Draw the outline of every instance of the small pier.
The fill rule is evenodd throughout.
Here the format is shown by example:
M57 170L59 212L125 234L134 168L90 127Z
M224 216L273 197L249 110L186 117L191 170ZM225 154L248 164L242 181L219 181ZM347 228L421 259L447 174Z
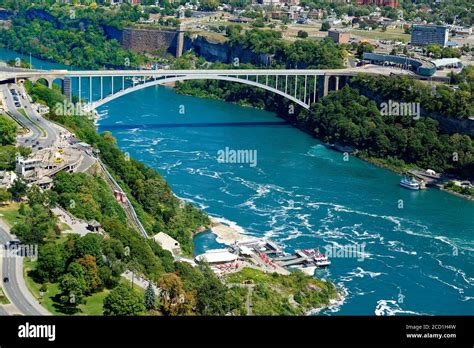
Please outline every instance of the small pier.
M295 250L295 254L283 257L277 258L273 260L282 266L282 267L286 267L295 265L304 264L312 261L313 257L306 254L299 250Z
M413 176L417 179L423 181L427 187L438 187L436 188L442 187L443 182L447 180L445 176L434 173L431 173L427 171L413 170L411 170L407 172Z

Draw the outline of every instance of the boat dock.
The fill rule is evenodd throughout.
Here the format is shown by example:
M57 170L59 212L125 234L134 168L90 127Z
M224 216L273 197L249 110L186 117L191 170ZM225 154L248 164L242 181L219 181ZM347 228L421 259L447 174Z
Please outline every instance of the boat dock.
M419 180L423 180L423 181L427 187L438 187L436 188L442 187L443 183L447 178L441 175L434 173L430 173L426 171L415 170L411 170L407 172Z
M295 250L294 254L290 255L282 250L279 246L272 242L267 240L254 240L245 242L236 242L227 249L210 250L203 254L196 257L196 262L200 262L203 259L207 261L215 272L220 274L224 272L236 272L245 267L252 267L268 273L289 274L292 269L299 269L311 276L316 268L328 266L330 262L325 255L321 254L317 248L301 250Z
M286 256L274 258L274 261L281 265L282 267L286 267L296 265L307 263L312 261L313 257L309 255L307 255L300 250L296 250L294 254Z

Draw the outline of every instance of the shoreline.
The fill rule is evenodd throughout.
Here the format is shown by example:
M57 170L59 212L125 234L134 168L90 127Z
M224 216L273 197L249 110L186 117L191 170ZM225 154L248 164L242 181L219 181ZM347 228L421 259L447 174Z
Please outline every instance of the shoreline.
M176 93L182 95L200 98L223 101L243 107L249 107L258 110L263 110L274 113L278 117L288 122L293 127L309 135L313 138L319 141L326 146L331 145L324 142L320 139L314 136L312 133L293 121L279 114L275 111L269 110L268 108L255 106L248 104L243 104L238 102L226 101L225 99L209 95L198 95L187 92L179 91L179 88L173 87ZM393 166L383 163L383 158L371 157L370 156L358 155L359 152L364 150L355 149L357 152L351 155L370 164L397 174L403 174L406 168ZM444 188L439 189L439 190L469 201L474 201L474 197L466 195ZM412 166L422 171L423 169L411 164L405 164L409 167ZM336 152L338 150L332 149Z
M258 238L250 236L246 234L244 229L236 224L236 223L225 218L212 216L208 215L211 222L210 227L204 231L208 231L216 236L216 241L221 244L229 245L233 244L237 242L245 242L258 239Z

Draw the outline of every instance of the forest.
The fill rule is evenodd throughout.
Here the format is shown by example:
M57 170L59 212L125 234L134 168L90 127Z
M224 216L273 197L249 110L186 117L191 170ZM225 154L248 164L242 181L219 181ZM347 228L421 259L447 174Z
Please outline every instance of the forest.
M8 29L0 30L0 45L11 50L25 54L29 54L45 60L57 62L82 68L100 69L106 67L111 68L115 67L136 68L145 62L146 58L142 55L122 48L118 40L109 40L104 30L105 25L122 25L128 21L138 19L140 15L133 6L125 6L123 11L119 11L115 14L101 9L94 10L86 7L70 10L60 7L46 10L42 6L34 7L25 4L20 6L18 14L12 18L12 26Z
M312 105L309 111L296 107L294 113L289 113L289 101L270 92L236 83L221 81L186 81L177 85L177 92L185 94L213 98L266 109L274 112L315 137L329 144L338 143L351 146L358 150L358 155L369 160L374 159L392 169L399 171L409 169L410 165L425 169L430 168L434 170L472 179L474 174L474 142L468 135L456 134L445 134L440 128L438 122L428 116L416 120L409 116L382 116L376 102L362 95L358 90L363 88L382 100L394 100L406 102L420 102L421 106L430 112L437 112L448 117L465 118L472 114L472 73L470 67L452 78L458 82L459 89L455 91L444 85L437 87L435 96L430 93L431 89L411 79L399 78L358 76L351 81L350 85L337 92L330 92L328 96L320 99Z

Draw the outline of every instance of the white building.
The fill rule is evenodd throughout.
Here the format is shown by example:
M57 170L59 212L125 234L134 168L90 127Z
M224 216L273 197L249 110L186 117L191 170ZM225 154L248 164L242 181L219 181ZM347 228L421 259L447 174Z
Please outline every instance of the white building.
M32 171L35 171L35 169L41 167L42 161L39 159L35 158L29 159L25 159L23 156L19 155L16 158L16 167L15 172L20 175L25 176Z
M172 254L176 255L180 255L181 253L180 243L171 237L167 234L162 232L157 233L153 238L164 250L170 251Z
M216 249L212 250L209 250L202 254L195 257L196 262L206 262L212 265L222 264L231 262L235 261L239 258L237 255L230 252L225 249Z

